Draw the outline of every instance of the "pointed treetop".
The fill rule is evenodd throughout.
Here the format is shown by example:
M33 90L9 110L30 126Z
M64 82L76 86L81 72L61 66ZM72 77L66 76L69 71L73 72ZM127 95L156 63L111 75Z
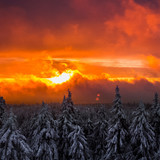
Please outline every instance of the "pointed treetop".
M42 106L39 112L42 113L43 113L48 110L48 107L47 102L46 104L43 100L42 102Z
M72 105L73 105L72 96L72 94L70 90L68 88L68 95L67 102L71 104Z
M70 90L68 88L68 99L71 100L71 98L72 94Z
M158 97L158 93L156 92L155 94L154 101L157 105L158 104L158 100L159 102Z
M142 100L141 102L140 100L139 107L143 112L145 110L145 106Z
M65 106L66 100L65 94L62 102L62 107L64 104Z
M113 107L112 105L111 113L118 116L118 115L122 115L122 117L126 117L125 116L123 112L125 112L123 110L123 106L121 100L121 96L119 92L119 87L117 86L115 90L116 91L115 98L113 102Z
M115 91L117 92L115 93L119 93L119 88L117 84Z
M115 108L116 105L121 105L121 96L119 92L119 88L117 84L115 91L116 92L115 95L114 104L113 108Z
M61 109L64 110L66 109L66 99L65 94L61 105Z
M156 97L158 98L158 93L156 91L155 96Z
M0 97L0 106L7 104L5 103L5 99L2 97Z
M43 109L47 108L47 102L46 104L43 100L42 103L42 107Z
M148 121L149 115L149 113L146 109L146 107L144 103L142 102L144 101L140 101L139 105L133 113L134 116L133 121L137 121L137 117L138 117L138 121L144 121L142 122Z
M119 91L119 88L117 84L115 91L116 93L115 97L121 98Z
M45 102L43 100L42 102L42 107L46 106L45 105Z
M10 108L10 112L9 115L8 120L7 120L5 125L9 125L10 126L12 130L16 130L17 128L17 122L16 117L13 112L13 110L14 109Z
M74 112L73 109L74 111L73 102L71 96L72 95L69 89L68 90L68 95L67 99L64 95L63 101L61 105L61 109L62 111L69 110L66 112L70 111L68 112Z
M42 102L42 108L47 108L48 104L43 101Z
M66 99L65 95L64 94L63 103Z

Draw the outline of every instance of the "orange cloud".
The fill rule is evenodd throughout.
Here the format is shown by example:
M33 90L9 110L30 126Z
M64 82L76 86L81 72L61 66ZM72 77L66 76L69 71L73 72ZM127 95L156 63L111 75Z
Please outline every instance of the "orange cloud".
M73 99L75 103L96 103L100 94L100 103L111 103L114 96L114 89L117 84L120 86L123 102L137 102L142 99L146 102L151 101L153 96L154 92L160 92L159 86L160 82L153 81L155 83L150 82L146 79L134 79L134 82L130 83L124 79L115 79L113 82L108 79L94 79L90 80L79 75L76 75L68 81L61 84L52 85L48 85L47 81L39 79L31 79L27 81L22 80L10 81L6 80L0 82L1 86L1 93L4 97L8 103L41 103L42 100L49 102L61 102L64 94L66 94L68 88L70 88L73 94ZM97 99L96 96L97 95Z
M160 63L158 62L160 62L160 58L157 58L151 55L152 56L147 56L147 58L148 66L152 68L157 70L158 69L159 71L160 67Z

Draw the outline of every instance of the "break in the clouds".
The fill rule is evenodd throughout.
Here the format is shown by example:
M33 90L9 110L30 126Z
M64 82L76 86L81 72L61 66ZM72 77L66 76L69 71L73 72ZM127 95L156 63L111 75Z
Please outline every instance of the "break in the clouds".
M37 79L38 80L33 80L33 79L29 81L17 80L11 83L10 81L4 82L4 81L0 83L2 87L1 86L1 90L4 96L8 103L39 103L43 100L47 102L62 102L63 96L68 94L67 93L68 88L70 88L73 94L73 99L75 103L111 103L114 98L114 94L115 86L119 85L121 92L123 102L138 102L142 100L146 102L151 102L153 98L154 93L156 92L160 92L160 83L158 82L154 83L154 84L144 79L135 80L133 83L129 83L125 81L112 81L105 79L100 79L90 80L81 76L81 75L76 74L71 80L64 83L60 85L56 85L56 87L52 86L49 86L46 84ZM100 94L99 101L97 101L97 94Z
M0 73L1 79L0 77L1 94L4 96L8 103L39 103L43 100L50 102L61 102L64 94L66 94L68 87L73 93L73 98L75 103L96 103L96 95L100 93L99 102L104 103L109 103L112 101L114 93L114 89L116 85L119 85L122 91L123 99L124 102L137 102L142 99L146 102L149 102L152 98L154 92L160 92L159 83L160 83L159 74L156 69L154 70L148 67L149 68L123 67L125 66L120 67L104 66L96 63L92 61L87 62L87 60L82 62L67 60L60 59L58 60L49 59L43 60L35 60L29 61L16 58L14 59L9 59L5 58L5 63L2 63L0 67L4 69ZM113 65L113 61L107 62Z

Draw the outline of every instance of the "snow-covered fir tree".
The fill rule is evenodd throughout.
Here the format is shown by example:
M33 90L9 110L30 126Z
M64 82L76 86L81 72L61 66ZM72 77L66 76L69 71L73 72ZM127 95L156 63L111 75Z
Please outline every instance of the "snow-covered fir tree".
M126 117L122 107L121 98L119 91L118 85L116 88L116 93L114 103L111 112L112 116L109 121L108 128L108 134L106 138L106 144L107 142L106 148L107 150L103 158L103 160L123 160L125 156L124 154L127 146L128 140L128 126L126 122Z
M72 99L72 94L70 90L68 88L68 96L66 100L66 108L71 115L72 113L72 115L75 119L74 115L75 117L75 110L74 105Z
M35 118L31 127L32 132L30 137L31 139L31 148L33 149L34 155L34 159L37 160L58 160L58 150L57 145L58 135L58 131L57 131L55 126L55 122L53 118L51 113L48 110L48 106L43 101L42 106L42 107L39 113Z
M133 113L130 117L130 128L121 102L121 97L119 92L119 88L117 86L114 103L110 112L104 109L96 109L100 106L88 106L88 110L78 105L75 109L72 99L72 94L68 89L68 96L64 97L60 113L57 117L57 120L54 119L52 114L45 103L42 103L41 110L33 116L32 115L36 109L29 108L28 112L25 112L25 108L16 110L18 118L16 118L12 111L9 115L5 109L2 118L2 127L0 130L0 159L5 160L55 160L91 160L89 159L99 160L160 160L160 106L157 92L155 95L152 105L152 107L146 110L144 104L140 103L139 107ZM20 123L18 123L21 127L17 129L17 119ZM53 109L58 113L60 109L56 108ZM130 113L130 108L127 113ZM31 148L27 145L30 144Z
M69 140L68 135L73 131L75 123L75 112L71 96L71 93L68 89L68 95L67 99L64 98L62 105L63 110L62 111L59 117L58 122L58 127L60 139L59 140L59 158L63 160L70 159L70 157L68 149L71 145Z
M158 148L157 153L155 153L153 157L152 156L153 160L159 160L160 158L160 148L159 150Z
M5 111L5 101L2 96L1 98L0 96L0 127L1 127L3 119L3 115Z
M31 135L32 137L32 125L35 123L37 114L33 114L31 117L31 113L29 117L28 115L26 119L24 119L24 122L23 120L22 125L20 127L23 134L24 136L25 134L25 136L28 140L29 142L30 140Z
M85 134L88 135L92 135L93 134L94 126L93 122L90 118L89 116L86 123L85 121L84 128L83 126Z
M67 101L65 95L64 96L61 107L61 111L65 110L67 105L66 106Z
M132 150L127 158L129 160L148 160L152 160L153 158L153 156L156 150L155 135L154 131L148 120L149 116L148 112L145 109L145 107L143 103L141 102L139 105L139 106L135 112L133 114L133 119L132 123L130 127L131 141Z
M152 105L150 111L151 112L150 115L150 121L153 126L154 126L154 120L153 119L156 114L157 114L157 110L159 109L158 106L159 104L158 93L155 93L154 96L154 100L153 98Z
M154 96L153 102L151 108L152 112L156 112L157 104L158 106L159 102L158 93L156 92Z
M153 127L155 133L157 148L160 147L159 145L160 139L160 106L159 102L158 95L156 92L155 95L151 109L151 116L150 114L151 119L150 119L152 127Z
M87 122L83 122L86 124L83 125L83 129L85 136L86 136L89 147L92 153L91 153L93 156L93 152L95 147L94 134L93 135L94 131L94 126L93 121L89 118L91 117L88 117Z
M29 157L32 155L32 151L28 144L26 143L26 139L17 128L17 122L16 117L11 110L9 117L6 122L5 122L0 130L0 159L3 160L29 160L33 157Z
M5 109L1 119L2 123L2 125L5 124L5 123L7 120L9 116L9 112Z
M93 156L95 160L100 159L103 157L106 151L105 149L106 143L105 138L106 140L107 134L107 129L108 125L104 112L104 110L100 109L97 114L97 119L95 125L94 123L93 138L92 136L95 145L93 146L95 146L94 151L94 156Z
M91 156L87 141L86 137L85 136L83 131L79 125L77 125L73 128L75 129L68 135L69 140L71 145L69 149L69 155L71 156L70 159L73 160L91 160Z
M76 108L75 110L74 105L72 99L72 94L70 90L68 88L68 95L67 99L64 95L63 101L61 107L61 112L63 115L63 112L69 113L68 114L66 114L70 116L68 118L73 122L74 121L75 123L76 119Z

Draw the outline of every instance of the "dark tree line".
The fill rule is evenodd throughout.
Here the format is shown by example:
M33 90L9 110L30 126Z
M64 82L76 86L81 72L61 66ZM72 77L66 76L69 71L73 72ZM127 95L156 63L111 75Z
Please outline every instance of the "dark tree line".
M111 110L108 112L104 106L101 107L95 110L92 116L90 110L85 108L85 111L75 107L72 100L72 96L70 91L68 91L68 98L64 97L60 112L52 112L51 107L47 104L43 102L38 112L35 112L26 118L19 118L23 115L19 113L18 118L13 112L11 108L8 112L5 108L6 104L2 96L0 99L0 159L5 160L153 160L160 160L160 107L157 92L155 95L152 105L149 109L146 109L145 104L141 101L137 108L137 109L130 113L126 113L122 104L118 85L115 91L115 98ZM21 119L19 124L17 119Z

